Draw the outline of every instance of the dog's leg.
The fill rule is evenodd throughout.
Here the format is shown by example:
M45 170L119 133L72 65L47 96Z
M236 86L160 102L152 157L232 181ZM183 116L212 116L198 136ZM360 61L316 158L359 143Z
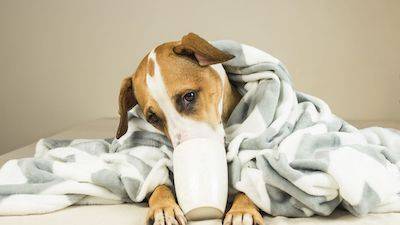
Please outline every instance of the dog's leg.
M250 225L254 224L259 225L264 225L264 222L262 217L258 209L250 199L243 193L238 193L235 197L231 208L227 213L225 216L224 220L223 225Z
M173 194L171 190L166 185L161 185L156 188L152 194L149 200L149 205L150 209L149 209L147 221L154 221L154 225L186 225L187 221L182 211L176 202Z

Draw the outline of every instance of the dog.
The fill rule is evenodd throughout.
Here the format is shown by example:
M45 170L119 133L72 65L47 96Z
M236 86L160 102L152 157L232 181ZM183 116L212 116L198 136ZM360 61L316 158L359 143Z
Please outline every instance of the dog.
M242 97L230 83L221 63L234 58L234 56L223 52L213 46L204 39L193 33L189 33L179 41L165 43L158 46L143 58L134 74L130 77L125 78L122 82L119 97L119 108L120 120L116 136L118 138L127 132L128 126L128 119L127 112L134 106L138 104L148 122L167 136L174 147L191 138L201 138L216 137L224 139L224 124L239 101ZM154 221L154 225L187 224L185 217L177 203L172 192L169 187L162 185L155 188L148 201L150 209L148 215L149 220ZM235 195L231 208L225 215L224 225L239 225L264 224L263 219L256 206L243 192Z

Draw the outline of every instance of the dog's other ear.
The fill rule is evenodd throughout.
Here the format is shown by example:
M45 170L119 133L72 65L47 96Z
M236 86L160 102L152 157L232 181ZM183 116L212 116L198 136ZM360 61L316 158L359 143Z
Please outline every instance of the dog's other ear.
M123 79L119 95L119 111L120 119L118 129L116 134L116 138L119 138L127 132L128 126L128 111L133 108L133 106L137 104L137 101L134 95L132 80L132 77L128 77L124 79Z
M224 52L218 49L213 46L208 42L194 33L190 33L181 38L181 43L173 48L174 52L179 55L185 55L190 57L194 57L200 66L205 66L225 62L235 57L230 54Z

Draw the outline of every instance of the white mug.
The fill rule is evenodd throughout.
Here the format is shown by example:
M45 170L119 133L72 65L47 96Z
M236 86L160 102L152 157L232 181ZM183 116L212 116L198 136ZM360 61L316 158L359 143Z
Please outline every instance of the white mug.
M192 220L219 219L223 217L226 205L228 193L228 180L226 154L224 143L217 140L200 138L198 139L191 139L180 144L174 149L173 156L173 162L174 184L178 202L187 219Z

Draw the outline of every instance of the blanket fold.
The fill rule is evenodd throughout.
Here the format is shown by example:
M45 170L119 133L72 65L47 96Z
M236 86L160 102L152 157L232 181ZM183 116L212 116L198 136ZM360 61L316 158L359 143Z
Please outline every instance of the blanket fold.
M315 97L295 90L292 84L290 76L284 65L277 59L266 53L250 46L230 41L214 41L214 46L236 57L223 64L231 82L239 91L243 97L232 113L225 127L230 186L233 193L240 191L248 195L257 206L268 214L295 217L303 217L315 215L330 215L336 207L343 207L356 216L371 213L400 212L400 131L375 127L360 130L333 114L325 102ZM126 202L141 202L160 184L172 185L171 174L173 170L171 161L173 150L167 138L144 120L140 108L136 106L128 113L129 119L128 132L119 139L94 139L58 140L42 139L37 144L35 157L8 161L0 170L0 215L16 215L46 213L67 207L74 204L116 204Z

